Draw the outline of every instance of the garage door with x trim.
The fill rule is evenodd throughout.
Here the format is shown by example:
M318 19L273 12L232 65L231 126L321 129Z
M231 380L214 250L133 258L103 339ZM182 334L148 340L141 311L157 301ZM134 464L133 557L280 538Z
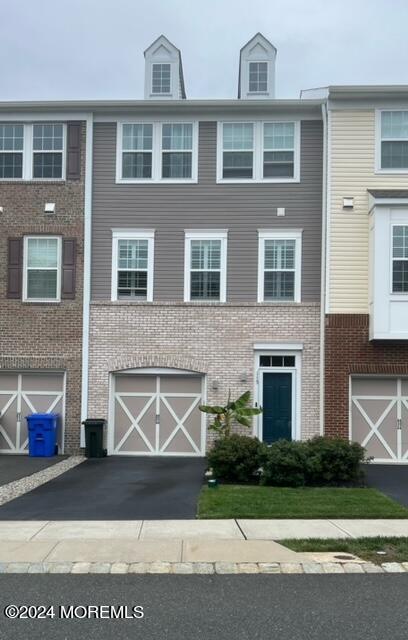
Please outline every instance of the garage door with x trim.
M352 378L351 385L351 434L352 440L359 442L366 448L368 455L373 457L377 462L403 462L408 463L408 380L401 378L383 378L374 376L365 378Z
M198 408L202 400L202 378L198 376L182 375L130 375L116 375L114 380L113 417L112 433L110 435L110 453L126 455L178 455L203 456L205 451L204 427L205 423L203 415Z
M62 451L63 440L64 386L64 373L4 372L0 372L0 453L28 453L28 440L26 416L35 413L48 413L52 412L59 413L61 417L58 436L59 450Z

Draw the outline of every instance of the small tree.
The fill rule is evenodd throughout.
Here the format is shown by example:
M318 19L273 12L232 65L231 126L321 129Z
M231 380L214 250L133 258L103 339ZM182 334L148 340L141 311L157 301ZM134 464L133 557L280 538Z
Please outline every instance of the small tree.
M227 404L224 406L212 405L200 405L199 408L202 412L215 415L213 422L209 425L209 429L216 431L220 435L224 437L230 437L233 423L236 422L246 427L251 427L251 417L262 413L262 409L249 406L250 402L250 391L247 391L243 394L235 401L231 401L231 392L229 391Z

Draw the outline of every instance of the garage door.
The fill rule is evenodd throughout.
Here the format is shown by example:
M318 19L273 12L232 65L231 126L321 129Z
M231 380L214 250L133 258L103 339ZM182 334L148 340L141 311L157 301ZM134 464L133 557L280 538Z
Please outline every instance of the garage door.
M205 446L204 433L204 418L198 407L202 400L202 377L183 375L116 375L114 382L113 421L109 451L114 454L131 455L180 455L199 456L204 455Z
M369 455L379 462L403 462L408 463L408 380L400 378L352 378L351 413L351 438L360 443L366 448Z
M62 418L59 434L60 452L63 448L64 378L64 373L0 372L0 453L27 453L28 446L26 416L35 412L43 413L56 412L61 414Z

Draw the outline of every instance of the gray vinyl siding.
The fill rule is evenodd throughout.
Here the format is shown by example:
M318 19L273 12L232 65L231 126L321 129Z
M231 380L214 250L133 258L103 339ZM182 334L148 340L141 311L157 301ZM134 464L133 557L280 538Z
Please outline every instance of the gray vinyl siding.
M301 152L300 183L216 184L216 122L200 122L199 139L198 184L115 184L116 145L116 123L96 123L94 129L93 226L92 267L92 299L111 299L111 278L112 228L140 229L155 229L154 301L183 301L184 281L184 229L228 229L227 270L227 302L255 302L257 297L258 245L258 229L303 229L302 254L302 302L320 301L321 225L322 205L322 122L317 120L304 120L301 124ZM286 207L286 217L276 217L276 207Z

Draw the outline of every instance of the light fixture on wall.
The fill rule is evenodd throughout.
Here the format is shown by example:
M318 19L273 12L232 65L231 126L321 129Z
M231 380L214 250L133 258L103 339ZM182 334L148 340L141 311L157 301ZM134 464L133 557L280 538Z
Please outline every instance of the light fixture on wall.
M55 214L55 203L50 203L46 202L45 205L44 212L49 215Z
M354 197L344 197L343 200L343 208L346 209L353 209L354 207Z
M216 379L215 378L212 382L212 389L214 390L218 390L219 388L219 381Z
M240 375L240 382L246 383L248 379L248 376L246 371L242 371Z
M4 210L3 206L0 206L0 213L1 215L4 211Z
M278 207L277 210L277 215L278 217L282 217L285 216L285 208L283 207Z

